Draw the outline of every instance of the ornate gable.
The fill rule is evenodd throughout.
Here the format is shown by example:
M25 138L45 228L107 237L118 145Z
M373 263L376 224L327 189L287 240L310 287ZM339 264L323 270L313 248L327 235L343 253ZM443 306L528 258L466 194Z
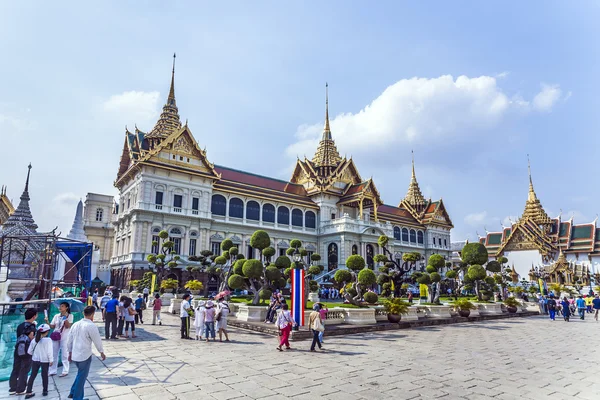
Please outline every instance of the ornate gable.
M421 222L428 225L435 224L449 227L453 227L453 224L445 207L441 198L439 201L431 203L429 205L426 209L426 211L422 218Z

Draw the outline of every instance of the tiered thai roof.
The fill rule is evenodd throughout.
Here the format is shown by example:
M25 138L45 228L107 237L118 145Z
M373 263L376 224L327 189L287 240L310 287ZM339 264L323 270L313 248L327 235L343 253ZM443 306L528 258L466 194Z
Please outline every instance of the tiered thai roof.
M174 132L178 131L182 126L176 103L174 88L175 57L175 53L174 56L171 83L168 97L158 121L157 122L152 130L146 136L147 139L152 139L156 138L161 139L166 138Z
M546 257L546 261L551 261L558 251L566 253L589 252L587 253L600 252L600 241L598 235L600 229L596 228L596 221L585 224L575 225L572 218L563 222L560 215L555 218L549 218L537 196L532 183L530 166L529 169L529 189L524 211L522 216L509 227L505 227L501 232L487 232L485 236L480 238L480 243L485 245L490 256L499 256L503 251L536 248Z
M401 203L403 203L406 205L410 205L413 210L417 213L421 213L425 209L428 204L428 202L423 195L421 191L418 183L416 178L414 160L414 154L413 152L412 163L412 172L411 179L407 193Z
M12 203L6 194L6 186L2 186L0 190L0 227L6 219L15 211L14 207Z
M321 140L312 161L313 166L319 170L321 175L327 175L332 172L334 167L338 166L342 159L339 154L331 133L328 112L328 86L326 83L326 106L324 127Z
M36 235L38 227L33 218L29 204L30 199L28 190L30 174L32 166L29 163L27 176L24 190L20 198L19 204L14 212L9 217L0 230L0 235L6 236Z

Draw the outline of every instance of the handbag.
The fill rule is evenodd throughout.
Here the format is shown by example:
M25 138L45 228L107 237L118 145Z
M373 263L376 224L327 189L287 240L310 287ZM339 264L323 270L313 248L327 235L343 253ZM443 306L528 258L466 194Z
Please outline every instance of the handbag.
M61 341L62 337L62 332L64 328L66 320L63 323L63 324L60 330L58 331L56 331L56 330L51 333L50 338L53 341Z
M315 318L314 322L313 323L313 330L320 332L324 332L325 329L324 326L321 321L320 318Z
M130 308L128 308L128 312L130 316L134 316L138 313L136 311Z

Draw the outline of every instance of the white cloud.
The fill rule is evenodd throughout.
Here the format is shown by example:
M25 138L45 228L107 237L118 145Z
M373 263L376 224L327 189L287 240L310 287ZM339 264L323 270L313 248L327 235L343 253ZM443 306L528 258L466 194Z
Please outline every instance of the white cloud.
M481 211L483 212L467 214L464 219L465 223L472 226L476 226L480 225L485 221L487 216L487 212L485 211Z
M455 79L448 74L437 78L421 78L403 79L386 88L379 96L361 110L355 113L348 112L337 115L331 122L332 130L341 152L356 154L381 149L386 150L397 149L404 145L409 145L413 148L418 148L422 144L429 146L447 144L451 141L491 134L491 128L497 127L511 111L527 112L533 109L530 103L519 96L508 97L498 85L496 77L484 76L472 78L461 76ZM313 155L322 131L322 123L310 125L303 125L298 128L296 134L297 142L289 146L286 151L289 156ZM561 91L557 85L551 86L546 85L533 101L535 110L548 111L560 96ZM365 140L368 136L370 145L365 147Z
M533 106L535 110L545 112L549 112L559 99L560 99L562 92L558 85L552 85L542 84L542 90L534 97L533 102Z
M102 104L103 110L112 114L114 118L120 118L125 122L136 123L141 126L145 126L154 123L158 112L159 98L160 94L156 91L151 92L135 91L128 91L121 94L112 96Z

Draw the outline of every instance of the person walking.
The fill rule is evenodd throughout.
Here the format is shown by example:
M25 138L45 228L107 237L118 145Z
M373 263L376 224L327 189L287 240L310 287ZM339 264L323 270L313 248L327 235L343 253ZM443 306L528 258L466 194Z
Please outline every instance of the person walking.
M149 288L145 287L143 290L143 298L144 302L148 303L149 293Z
M321 303L319 303L319 311L323 327L323 332L322 330L319 334L319 342L324 345L323 336L324 336L325 322L327 315L328 309Z
M576 304L579 315L581 320L584 320L586 309L586 303L582 296L580 294L576 301Z
M319 349L322 349L322 346L319 340L319 333L324 330L320 314L320 308L317 303L314 308L314 311L310 313L309 320L309 327L313 334L313 339L310 350L311 352L315 352L315 346L318 345Z
M104 314L103 318L105 322L105 339L117 339L117 334L118 332L117 327L118 309L119 305L118 294L114 293L112 299L107 302L105 307Z
M563 317L566 322L569 322L570 314L570 305L569 301L566 296L562 299L561 305Z
M592 302L592 306L595 312L594 315L596 322L598 322L598 317L600 310L600 298L598 294L596 294Z
M136 300L135 301L135 310L137 314L135 316L135 324L139 324L139 323L143 324L143 311L146 307L146 303L142 296L142 294L138 294L138 296Z
M222 296L218 301L217 307L216 318L216 328L218 332L220 342L222 342L222 334L226 335L225 336L226 342L230 342L228 335L227 327L228 327L227 321L230 310L228 303L227 303Z
M216 341L215 329L214 325L215 313L214 303L210 300L206 302L205 311L205 332L206 342L209 342L209 336L213 337L213 341Z
M100 354L102 362L106 359L100 335L98 330L93 321L95 312L94 307L90 306L84 309L84 318L73 324L69 337L68 343L69 361L76 364L78 371L76 377L70 390L69 398L76 400L84 400L84 388L92 361L92 344Z
M549 316L551 320L555 321L556 311L557 307L557 303L552 294L551 294L548 299L547 301L547 305Z
M158 320L159 325L163 325L162 324L160 316L162 305L162 301L159 294L158 293L154 295L153 306L153 314L152 325L155 325L157 320Z
M127 296L123 295L119 298L119 304L117 310L117 316L118 320L117 327L117 333L119 337L123 337L123 331L125 323L125 299L127 299Z
M95 289L94 293L92 295L92 302L96 309L99 309L98 298L98 289Z
M204 329L205 311L206 311L205 307L206 301L200 300L196 308L194 315L194 323L196 340L202 340L202 336Z
M17 339L13 356L13 366L9 380L9 395L20 394L25 394L27 382L27 376L31 368L32 361L31 356L28 352L28 348L36 333L36 327L35 323L38 313L36 309L28 308L25 312L25 321L18 325L16 331Z
M190 295L186 293L183 295L183 299L180 307L181 329L181 339L191 339L189 335L190 329L190 316L193 315L193 311L189 302Z
M135 318L137 313L134 307L132 299L126 296L123 302L123 317L125 325L124 334L125 339L130 337L128 331L131 327L131 337L136 339L135 330Z
M540 315L546 314L545 313L545 304L546 300L545 300L544 296L539 296L538 299L538 303L540 311Z
M278 315L275 323L279 330L280 342L276 350L283 351L281 346L285 345L287 350L291 349L289 341L289 338L292 328L296 323L293 318L287 304L282 305L282 311Z
M409 304L413 304L413 295L411 291L409 291L408 294L407 299L408 297L408 302Z
M35 396L33 392L33 384L38 374L40 368L41 368L42 386L42 396L48 396L49 367L55 364L55 359L53 356L53 342L48 336L51 327L47 324L42 324L38 329L36 333L35 339L29 346L28 352L32 357L32 365L31 374L28 381L25 399L31 398Z
M73 324L74 318L70 310L70 304L67 302L62 302L59 306L60 313L54 316L49 325L54 331L49 339L52 343L53 349L53 359L55 362L50 366L49 373L50 377L56 375L58 370L59 351L62 354L62 362L63 368L60 377L64 377L68 375L69 371L69 366L67 350L67 343L71 325ZM47 317L44 322L48 323Z
M585 301L586 306L586 310L588 313L592 313L593 303L594 297L593 297L590 295L586 295L584 299Z
M105 321L105 316L104 316L106 304L110 301L112 297L112 293L109 291L105 291L105 292L101 299L100 300L100 308L102 315L102 320Z

